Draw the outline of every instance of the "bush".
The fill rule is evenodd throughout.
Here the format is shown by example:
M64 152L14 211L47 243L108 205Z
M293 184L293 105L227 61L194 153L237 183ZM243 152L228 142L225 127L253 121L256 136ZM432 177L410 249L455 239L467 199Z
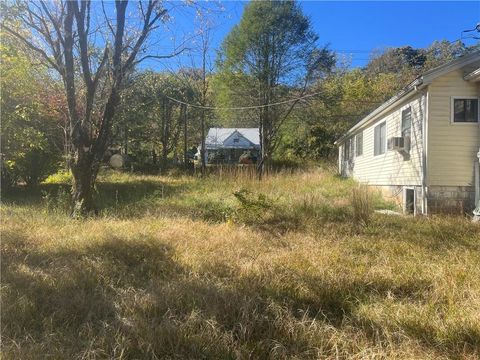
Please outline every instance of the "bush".
M43 182L47 184L72 184L73 180L73 176L71 172L69 171L64 170L60 170L60 171L48 176Z
M12 171L7 165L5 161L3 161L3 157L2 155L1 168L1 184L2 190L8 189L12 188L16 184L18 180L15 175Z
M253 223L265 220L267 216L271 214L274 209L274 204L272 200L268 198L265 194L261 193L256 194L248 190L249 189L242 188L233 194L238 201L240 206L237 210L234 215L236 218L235 220L247 223Z
M33 148L30 150L13 154L12 158L6 161L6 167L5 171L9 174L10 182L16 183L22 180L28 185L37 185L48 176L48 175L56 170L59 158L52 152L37 148Z

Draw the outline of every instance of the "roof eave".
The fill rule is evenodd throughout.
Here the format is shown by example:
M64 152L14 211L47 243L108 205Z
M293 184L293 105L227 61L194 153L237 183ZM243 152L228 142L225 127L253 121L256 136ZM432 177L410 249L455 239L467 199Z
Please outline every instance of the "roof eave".
M380 116L410 96L416 93L420 89L426 86L423 82L423 78L421 77L416 79L400 92L388 100L369 114L347 131L344 135L334 142L335 145L338 145L351 135L357 130L376 120Z
M464 76L464 80L469 81L476 82L480 81L480 68L477 69Z
M393 106L404 100L413 90L417 90L425 87L438 77L455 69L469 64L479 60L480 51L476 51L472 53L461 57L451 62L437 67L426 72L411 83L403 90L398 93L393 97L372 112L351 128L333 144L338 145L360 128L368 123L378 118L378 116L389 110Z

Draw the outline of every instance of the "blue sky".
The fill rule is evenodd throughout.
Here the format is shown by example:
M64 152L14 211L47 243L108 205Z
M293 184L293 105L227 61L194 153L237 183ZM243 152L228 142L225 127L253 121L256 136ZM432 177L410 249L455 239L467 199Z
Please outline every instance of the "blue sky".
M300 3L306 15L310 17L314 29L320 38L319 44L329 44L330 48L351 59L351 67L366 65L371 50L408 45L415 47L426 47L435 40L447 39L451 41L460 38L462 30L470 29L480 22L480 1L462 2L457 1L429 2L346 2L301 1ZM214 25L211 36L212 43L209 58L213 64L215 53L223 39L240 19L246 2L234 1L221 2L222 11L217 11L218 6L212 3L215 10L212 17ZM174 13L174 18L168 26L177 40L194 32L194 11L190 9L182 9ZM193 55L193 61L190 55L159 63L150 63L147 65L160 71L163 67L175 68L181 65L196 65L199 61L198 55ZM479 40L465 39L469 46Z

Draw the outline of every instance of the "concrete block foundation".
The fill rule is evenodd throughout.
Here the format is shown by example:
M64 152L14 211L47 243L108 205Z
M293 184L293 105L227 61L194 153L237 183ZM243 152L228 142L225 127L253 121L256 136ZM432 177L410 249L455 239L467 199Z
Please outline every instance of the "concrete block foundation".
M473 186L429 186L426 190L426 214L460 214L470 213L474 209L475 191ZM386 199L394 202L402 209L404 213L411 213L412 209L409 200L407 191L413 191L414 201L413 205L414 215L425 214L425 209L423 209L423 192L421 186L413 185L393 185L391 186L375 186L382 194Z

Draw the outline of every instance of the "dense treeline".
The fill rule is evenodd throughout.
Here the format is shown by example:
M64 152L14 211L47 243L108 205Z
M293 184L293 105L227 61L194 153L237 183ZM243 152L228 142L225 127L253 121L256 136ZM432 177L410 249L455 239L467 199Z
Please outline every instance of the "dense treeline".
M191 161L201 141L200 119L205 116L206 128L213 126L246 127L261 126L263 133L262 141L269 150L263 155L264 159L321 159L334 157L336 153L333 143L344 131L423 72L472 50L461 43L435 42L428 48L416 49L409 46L373 51L369 63L363 68L352 68L340 60L335 52L317 44L318 36L312 32L310 23L296 3L267 3L257 2L247 6L240 24L234 28L220 49L216 68L206 74L204 83L202 69L184 67L174 72L156 72L132 68L126 75L107 150L103 157L104 165L108 164L109 156L117 152L123 155L126 167L137 171L162 172L173 166L184 166ZM36 184L59 169L71 167L73 152L67 102L61 79L46 67L40 64L30 50L5 32L2 36L1 80L2 84L2 182L5 186L19 183ZM258 109L228 110L224 107L269 104L306 95L315 94L298 102ZM185 106L173 99L190 104L206 104L220 108L203 110L197 107ZM77 97L84 96L86 89L79 87ZM258 48L264 51L258 57Z
M319 80L311 86L310 92L320 92L319 96L314 98L299 109L290 119L290 123L284 128L285 138L281 153L299 157L317 159L334 157L336 153L334 143L346 130L421 74L431 69L475 49L468 48L461 42L451 43L447 41L439 41L424 49L415 49L409 46L397 48L389 48L379 52L373 52L367 65L363 68L352 69L339 63L327 78Z

